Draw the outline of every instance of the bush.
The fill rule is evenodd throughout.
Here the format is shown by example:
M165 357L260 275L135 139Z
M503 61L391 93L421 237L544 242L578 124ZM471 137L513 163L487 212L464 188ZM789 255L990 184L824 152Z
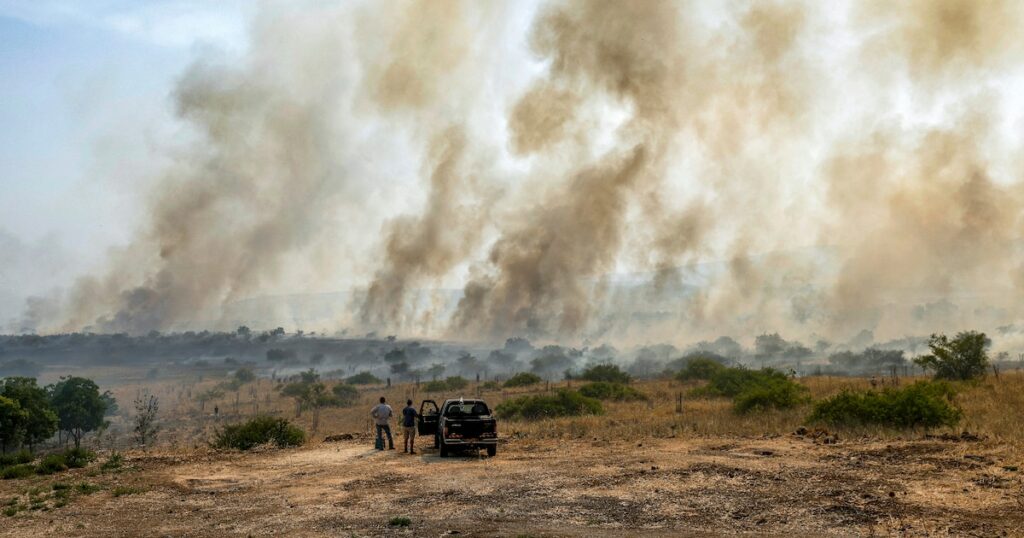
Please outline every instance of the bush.
M31 452L24 449L16 453L0 455L0 467L4 467L12 465L29 463L33 461L34 458Z
M928 345L933 353L917 358L913 361L923 368L934 370L936 379L959 380L967 380L980 378L985 375L988 364L988 357L986 351L991 342L984 333L972 331L958 333L952 341L944 335L932 335Z
M338 384L333 387L332 391L335 397L336 403L338 406L347 407L354 405L358 399L359 395L359 391L353 386L349 384Z
M65 460L65 456L61 453L51 454L43 458L36 468L36 473L43 475L48 475L67 470L68 466Z
M583 386L579 389L579 393L586 397L601 400L624 401L632 401L647 400L647 396L633 387L616 383L600 382L594 382Z
M460 376L450 376L445 379L445 382L449 390L459 390L463 389L469 385L469 381L464 378Z
M424 390L428 392L438 392L459 390L465 388L468 384L467 380L459 376L452 377L449 377L444 380L436 380L428 382L424 385Z
M407 517L402 516L398 516L390 519L389 526L396 527L408 527L411 523L411 519Z
M84 467L97 458L94 452L84 448L73 448L64 452L63 455L66 465L70 468L82 468Z
M712 375L708 385L693 391L693 395L720 396L732 398L734 402L734 410L740 413L771 408L786 409L794 407L808 401L807 388L795 382L781 372L772 369L752 370L744 368L724 368Z
M881 391L865 390L846 390L837 395L817 403L808 420L827 424L851 426L862 425L878 425L896 428L955 426L963 414L951 403L956 391L946 382L920 381L902 388L888 388Z
M25 478L34 474L36 471L35 467L29 464L19 464L17 465L9 466L3 469L0 475L4 480Z
M142 493L146 490L136 487L132 486L117 486L111 490L111 494L115 497Z
M700 380L708 380L727 368L719 362L709 358L695 358L688 361L685 367L676 374L676 379L681 381Z
M354 385L362 385L381 384L382 380L369 372L361 372L345 379L346 383Z
M111 454L107 460L101 466L101 470L107 471L110 470L115 470L121 468L123 461L123 457L120 453L116 453L116 452Z
M534 385L542 382L542 378L535 374L528 372L522 372L514 375L503 383L503 387L510 388L528 386Z
M256 446L273 442L277 447L296 446L304 442L305 435L302 430L291 424L288 420L266 416L259 416L242 423L227 426L222 430L216 432L212 446L216 448L231 448L241 450L248 450Z
M537 395L525 396L504 401L496 406L495 411L497 415L503 418L514 419L518 418L529 420L567 416L574 416L603 413L603 409L599 400L587 397L575 391L561 389L554 395Z
M494 391L500 389L500 385L495 381L485 381L481 386L482 390Z
M736 412L741 413L771 409L790 409L808 401L807 388L787 379L783 381L774 381L764 385L753 387L737 395L734 399L734 408Z
M628 384L632 379L628 373L622 371L617 365L606 364L596 365L586 369L580 376L581 379L589 381Z

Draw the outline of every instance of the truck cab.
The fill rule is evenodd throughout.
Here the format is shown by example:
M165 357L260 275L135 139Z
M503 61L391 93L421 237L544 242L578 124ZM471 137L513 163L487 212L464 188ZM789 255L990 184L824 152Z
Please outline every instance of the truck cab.
M496 419L492 416L490 408L483 400L458 398L445 400L440 406L433 400L425 400L421 403L418 421L418 433L423 436L430 435L434 437L435 447L439 449L439 457L447 457L452 450L468 448L486 448L488 456L492 457L496 455L497 441Z

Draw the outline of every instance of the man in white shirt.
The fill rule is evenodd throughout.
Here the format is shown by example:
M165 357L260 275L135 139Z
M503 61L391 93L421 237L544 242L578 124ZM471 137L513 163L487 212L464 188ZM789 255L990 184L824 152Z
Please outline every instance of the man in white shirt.
M384 402L386 402L385 397L380 397L380 403L371 410L371 415L374 419L376 424L376 446L379 447L378 450L383 450L382 432L386 433L390 451L394 449L393 439L390 428L389 422L393 414L392 408Z

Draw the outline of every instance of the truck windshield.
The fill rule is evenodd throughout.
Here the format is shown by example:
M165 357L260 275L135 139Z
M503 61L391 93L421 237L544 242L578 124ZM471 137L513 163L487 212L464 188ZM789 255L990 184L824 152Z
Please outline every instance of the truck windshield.
M482 416L490 414L486 405L482 402L466 402L464 403L453 403L449 405L447 412L448 416Z

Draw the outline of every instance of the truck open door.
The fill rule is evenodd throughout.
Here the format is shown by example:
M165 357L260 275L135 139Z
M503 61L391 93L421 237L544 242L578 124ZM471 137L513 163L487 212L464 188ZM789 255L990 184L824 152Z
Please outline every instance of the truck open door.
M418 434L422 436L430 435L435 436L438 427L439 417L439 409L435 401L431 400L424 400L421 404L419 412L418 430Z

